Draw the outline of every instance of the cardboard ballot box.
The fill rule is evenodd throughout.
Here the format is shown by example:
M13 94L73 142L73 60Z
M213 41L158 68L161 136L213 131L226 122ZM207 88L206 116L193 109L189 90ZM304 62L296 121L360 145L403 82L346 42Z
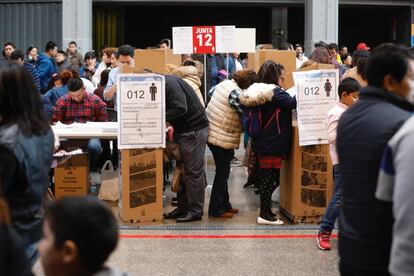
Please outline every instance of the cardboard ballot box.
M291 152L288 160L283 162L283 166L281 170L280 189L280 211L295 223L320 223L324 214L325 210L332 196L333 190L333 171L328 144L322 145L316 145L300 147L299 144L298 127L294 126L293 135L293 142Z
M121 151L119 186L120 184L120 198L118 204L120 217L123 221L130 222L161 222L163 217L163 201L162 197L163 191L163 149L131 149Z
M73 155L69 160L55 168L54 176L55 188L55 197L58 199L62 197L69 196L84 196L88 195L89 191L89 169L88 154Z
M141 71L145 69L149 69L154 73L163 74L167 73L165 70L165 64L173 64L179 66L181 63L181 55L174 55L172 49L152 49L148 50L136 49L134 53L134 66Z

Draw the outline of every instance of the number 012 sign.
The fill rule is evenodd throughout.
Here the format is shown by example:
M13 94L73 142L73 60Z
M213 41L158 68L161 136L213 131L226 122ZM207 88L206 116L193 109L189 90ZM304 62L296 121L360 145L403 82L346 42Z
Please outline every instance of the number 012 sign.
M121 149L144 148L154 148L165 147L165 78L160 75L150 74L146 75L136 74L119 74L117 98L118 106L118 147Z
M296 90L299 137L299 142L300 146L323 144L328 144L328 138L326 124L326 116L328 112L335 104L337 100L337 89L339 82L338 69L326 69L324 70L318 70L299 72L294 72L293 74Z

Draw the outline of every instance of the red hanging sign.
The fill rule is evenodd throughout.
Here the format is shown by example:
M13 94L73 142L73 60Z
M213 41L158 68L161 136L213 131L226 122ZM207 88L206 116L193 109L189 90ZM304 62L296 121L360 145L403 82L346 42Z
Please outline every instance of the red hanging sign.
M193 33L193 53L196 54L212 54L216 53L216 37L215 26L194 26L192 27Z

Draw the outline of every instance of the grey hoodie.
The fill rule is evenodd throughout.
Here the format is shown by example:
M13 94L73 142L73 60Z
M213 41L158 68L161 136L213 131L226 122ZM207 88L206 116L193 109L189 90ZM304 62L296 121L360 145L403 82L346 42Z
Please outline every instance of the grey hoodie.
M389 270L392 275L413 275L414 271L414 202L413 198L414 192L414 172L413 168L414 160L414 117L410 117L389 142L383 156L380 173L379 174L376 195L379 200L393 202L393 213L395 221L393 227L393 237Z

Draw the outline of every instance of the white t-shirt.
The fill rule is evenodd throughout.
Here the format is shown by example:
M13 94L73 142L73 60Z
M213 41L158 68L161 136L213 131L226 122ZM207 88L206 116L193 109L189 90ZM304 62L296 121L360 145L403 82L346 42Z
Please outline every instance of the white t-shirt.
M87 92L91 94L93 94L93 93L95 89L95 87L92 82L87 79L83 78L80 79L82 80Z
M235 61L236 71L243 70L243 66L242 65L239 61L239 60L236 59Z

